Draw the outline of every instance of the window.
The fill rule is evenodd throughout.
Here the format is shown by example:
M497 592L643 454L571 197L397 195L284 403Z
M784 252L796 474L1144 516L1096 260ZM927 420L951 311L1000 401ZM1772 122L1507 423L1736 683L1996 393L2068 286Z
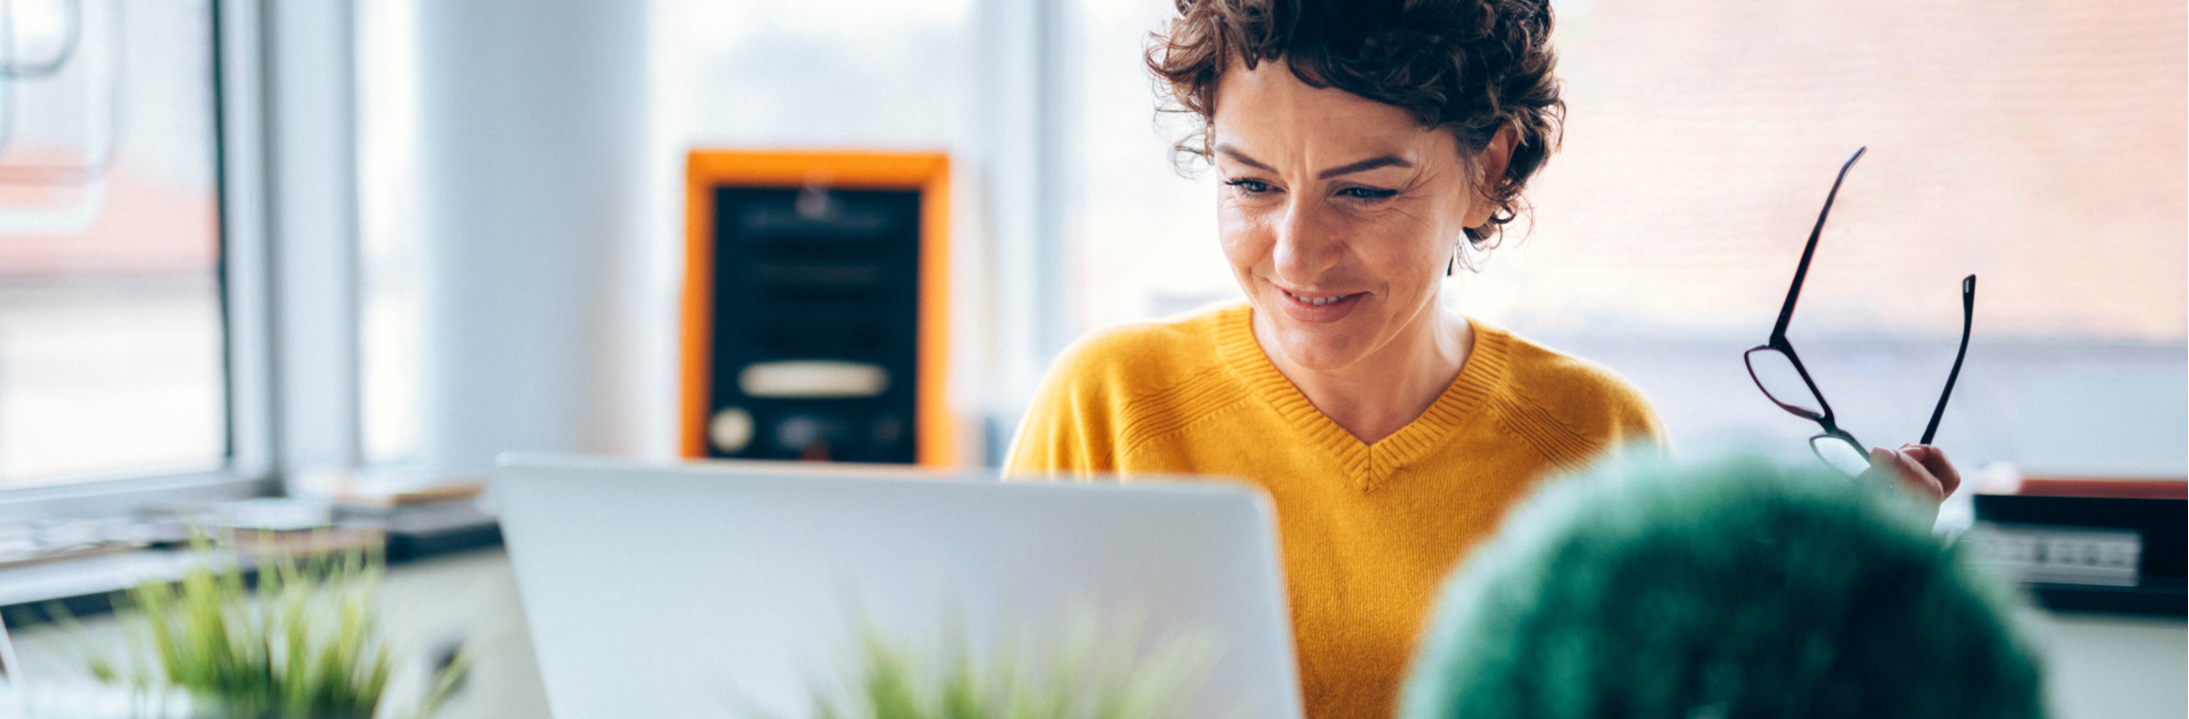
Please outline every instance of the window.
M1959 278L1979 274L1974 342L1938 439L1965 468L2010 461L2029 474L2183 476L2189 372L2185 367L2185 95L2184 7L2176 1L2137 0L2096 15L2076 6L1971 6L1935 0L1818 5L1682 0L1673 6L1576 0L1554 3L1569 116L1563 149L1530 187L1534 223L1518 223L1483 271L1451 280L1458 310L1619 370L1649 393L1683 451L1762 446L1800 450L1807 431L1757 396L1740 365L1740 351L1765 339L1834 172L1855 146L1870 146L1835 207L1791 333L1851 432L1876 445L1916 440L1947 371L1960 322ZM1081 30L1078 164L1085 170L1071 217L1084 288L1077 316L1087 326L1165 315L1238 293L1216 245L1212 180L1174 177L1165 150L1184 127L1156 127L1141 52L1148 34L1175 13L1168 1L1078 2Z
M954 143L967 120L966 45L970 8L966 0L865 0L833 3L772 3L670 2L678 25L666 32L673 94L687 99L666 122L695 146L806 146L933 149Z
M0 261L0 489L137 475L178 474L219 469L229 454L226 357L221 268L221 203L214 64L214 9L207 0L6 0L0 18Z
M420 70L416 54L417 8L414 0L365 0L355 5L357 107L372 109L357 113L359 200L358 235L360 460L370 466L400 466L418 461L422 407L423 339L426 327L423 248L420 242L419 198L413 190L416 171L407 150L418 143L417 88Z
M1218 245L1215 204L1218 188L1213 172L1181 178L1172 162L1171 146L1192 127L1182 115L1155 116L1151 79L1140 58L1150 33L1177 13L1169 0L1134 0L1130 2L1081 2L1078 11L1084 29L1080 43L1080 136L1085 140L1074 159L1084 171L1078 199L1072 210L1072 236L1083 295L1076 316L1087 328L1189 311L1213 301L1241 296Z

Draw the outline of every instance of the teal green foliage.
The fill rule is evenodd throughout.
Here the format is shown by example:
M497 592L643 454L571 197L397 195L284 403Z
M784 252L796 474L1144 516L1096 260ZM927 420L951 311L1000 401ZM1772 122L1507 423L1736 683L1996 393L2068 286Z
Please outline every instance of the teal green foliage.
M377 557L357 552L297 559L268 559L259 563L256 586L249 584L233 559L215 551L203 536L191 540L195 564L179 582L147 581L126 591L123 624L128 643L124 663L97 656L89 661L91 673L103 682L130 685L143 692L183 691L230 717L345 719L374 716L392 673L391 644L382 619L378 595L385 564ZM429 716L460 684L469 662L460 651L457 660L434 677L416 712Z
M1187 634L1168 637L1151 647L1141 647L1136 622L1113 620L1106 625L1092 611L1071 611L1054 646L1036 650L1033 643L1003 640L991 652L973 653L962 626L947 624L941 645L923 651L917 643L885 635L870 622L862 622L853 668L838 687L823 686L815 695L815 715L824 719L1169 719L1182 716L1207 669L1214 647L1202 636Z
M1779 468L1758 459L1738 459L1695 469L1663 464L1607 465L1548 486L1524 504L1448 584L1435 623L1404 694L1406 719L1568 718L1685 719L1746 717L1908 719L1971 717L2014 719L2044 716L2038 660L2010 624L2011 600L1999 582L1975 570L1963 553L1932 538L1925 511L1896 488Z

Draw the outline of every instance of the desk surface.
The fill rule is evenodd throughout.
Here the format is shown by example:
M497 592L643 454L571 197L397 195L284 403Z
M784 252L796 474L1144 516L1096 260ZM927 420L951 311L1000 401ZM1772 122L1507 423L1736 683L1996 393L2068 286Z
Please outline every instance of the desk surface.
M448 708L443 719L535 719L548 713L506 555L494 549L402 564L389 571L387 603L403 621L402 629L421 649L458 635L472 643L475 665L468 688ZM2178 719L2189 714L2189 624L2179 619L2060 614L2029 610L2021 617L2045 653L2048 684L2059 719ZM82 647L117 641L119 634L111 616L85 621L84 636L71 636L52 624L27 628L15 638L29 679L82 677Z
M2060 614L2031 610L2023 614L2024 623L2043 650L2048 687L2059 719L2150 718L2189 716L2189 624L2182 619L2131 616Z

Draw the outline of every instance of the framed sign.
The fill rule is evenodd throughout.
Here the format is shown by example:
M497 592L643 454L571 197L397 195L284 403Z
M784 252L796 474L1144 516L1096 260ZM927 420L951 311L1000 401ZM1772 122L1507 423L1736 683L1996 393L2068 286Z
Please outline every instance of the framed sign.
M948 407L948 158L943 154L695 150L688 156L686 280L683 311L682 444L685 457L828 460L954 466L959 462L955 417Z

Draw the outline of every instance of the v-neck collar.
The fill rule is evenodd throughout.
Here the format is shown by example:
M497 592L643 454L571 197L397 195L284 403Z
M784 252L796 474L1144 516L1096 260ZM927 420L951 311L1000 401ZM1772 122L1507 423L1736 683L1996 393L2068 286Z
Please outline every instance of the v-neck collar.
M1464 419L1476 413L1493 390L1504 383L1508 362L1510 334L1468 319L1475 342L1459 373L1430 407L1396 432L1371 445L1362 442L1323 413L1274 365L1254 337L1251 321L1252 305L1243 304L1226 312L1215 325L1215 342L1222 364L1289 422L1313 445L1333 457L1361 492L1375 491L1396 469L1418 460L1443 442Z

